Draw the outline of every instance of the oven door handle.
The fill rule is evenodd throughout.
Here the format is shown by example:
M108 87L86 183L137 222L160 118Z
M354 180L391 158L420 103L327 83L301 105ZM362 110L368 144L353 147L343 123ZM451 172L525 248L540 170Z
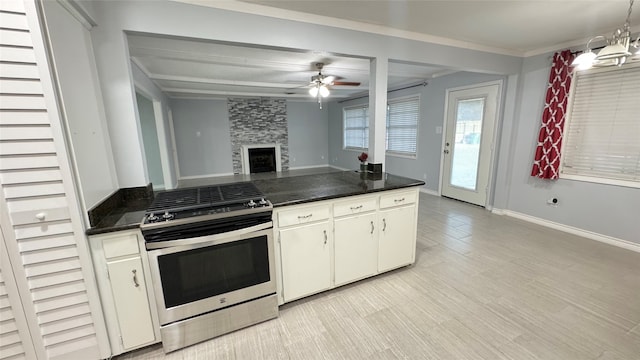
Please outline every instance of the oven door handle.
M244 235L268 229L273 227L273 222L269 221L264 223L232 231L216 234L190 238L165 241L147 242L145 246L147 250L152 250L173 247L195 245L204 243L219 244L234 240Z

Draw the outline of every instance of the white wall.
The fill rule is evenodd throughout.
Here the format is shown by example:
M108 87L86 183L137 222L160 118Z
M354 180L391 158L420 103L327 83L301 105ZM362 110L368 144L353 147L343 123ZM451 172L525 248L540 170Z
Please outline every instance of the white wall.
M142 169L142 158L139 153L140 145L132 119L135 118L133 89L131 83L131 73L124 31L133 31L262 45L314 50L370 57L388 57L391 53L396 60L447 66L453 68L507 74L517 73L521 65L520 58L440 45L318 25L309 24L179 3L162 1L145 2L141 1L127 2L100 1L95 3L98 25L92 35L111 132L114 143L114 156L121 186L139 186L145 181Z
M71 144L83 199L88 210L118 189L118 183L100 88L89 31L56 2L46 0L44 7L47 25L51 39L55 66L61 90L61 96L66 120L71 136Z

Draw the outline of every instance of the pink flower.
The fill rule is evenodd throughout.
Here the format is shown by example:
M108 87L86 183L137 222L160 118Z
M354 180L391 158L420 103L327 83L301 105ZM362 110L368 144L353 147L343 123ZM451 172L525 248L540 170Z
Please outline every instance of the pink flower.
M368 157L368 154L366 152L362 152L358 157L358 160L363 163L367 161Z

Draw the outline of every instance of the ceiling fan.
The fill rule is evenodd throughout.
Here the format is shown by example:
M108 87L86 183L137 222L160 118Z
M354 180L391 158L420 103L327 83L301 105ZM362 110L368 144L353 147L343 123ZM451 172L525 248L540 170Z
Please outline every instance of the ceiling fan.
M322 74L322 70L325 64L321 62L319 62L314 64L319 73L311 77L311 81L309 85L309 94L313 97L317 97L320 109L322 109L321 97L327 97L330 93L328 86L359 86L361 82L355 82L337 81L343 78L341 77L330 75L326 75Z
M323 84L325 85L348 86L358 86L362 83L358 82L337 81L343 78L342 77L330 75L326 75L322 74L322 70L325 64L321 62L317 62L319 63L315 63L315 66L318 71L318 74L311 77L310 86L315 86Z

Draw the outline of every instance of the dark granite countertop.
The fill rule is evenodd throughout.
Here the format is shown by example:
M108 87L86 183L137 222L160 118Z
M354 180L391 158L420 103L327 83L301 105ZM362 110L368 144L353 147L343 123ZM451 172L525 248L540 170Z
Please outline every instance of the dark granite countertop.
M378 174L368 173L361 173L353 171L344 171L319 174L298 176L273 179L255 180L251 181L264 193L266 198L272 202L275 207L291 205L363 194L424 185L424 181L399 176L387 173Z
M387 173L377 174L352 171L341 171L317 174L252 180L253 184L277 207L338 198L409 187L425 185L423 181L394 175ZM86 231L86 235L91 235L139 228L141 222L147 209L153 200L153 191L150 184L146 187L120 189L107 199L89 211L91 227Z
M120 189L95 207L88 211L89 218L91 227L85 231L87 235L94 235L104 233L138 228L144 216L146 210L149 206L153 199L153 191L150 183L148 187L143 187Z

